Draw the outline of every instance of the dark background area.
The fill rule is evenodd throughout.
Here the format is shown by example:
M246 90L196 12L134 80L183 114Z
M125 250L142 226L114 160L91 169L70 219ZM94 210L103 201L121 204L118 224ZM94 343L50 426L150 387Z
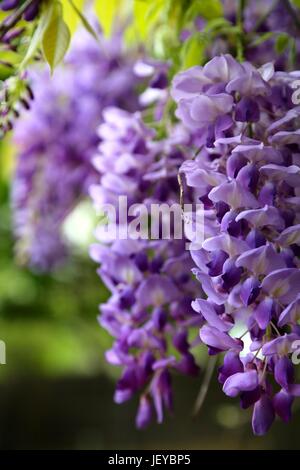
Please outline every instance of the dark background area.
M206 401L198 416L191 416L191 406L197 392L197 384L176 381L175 417L168 417L162 425L152 424L147 430L141 431L135 430L134 417L136 406L134 402L120 406L112 403L113 384L107 377L100 375L96 377L85 378L67 377L53 380L28 376L0 385L1 402L0 409L0 440L2 449L165 449L299 449L299 425L300 415L299 411L294 413L293 422L289 425L276 422L268 435L262 438L253 436L249 420L249 413L240 412L236 403L224 398L221 391L215 386L211 387Z

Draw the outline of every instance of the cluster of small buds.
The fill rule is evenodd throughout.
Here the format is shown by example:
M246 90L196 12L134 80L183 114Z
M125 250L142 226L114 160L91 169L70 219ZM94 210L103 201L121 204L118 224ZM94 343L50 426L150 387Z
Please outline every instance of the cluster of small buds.
M43 0L32 0L28 5L23 14L23 17L25 21L31 21L35 19L39 12L39 9L41 4ZM3 11L13 11L19 8L24 2L24 0L2 0L0 3L0 9Z
M300 386L295 383L294 367L291 358L295 345L300 338L299 318L300 252L300 164L299 129L300 107L292 103L294 74L275 73L270 63L258 70L248 63L239 64L231 55L212 58L204 67L195 67L174 77L172 94L177 104L177 116L200 138L201 146L196 159L182 163L181 170L187 185L195 190L204 205L205 239L200 249L190 251L196 266L193 271L207 297L195 299L192 306L206 323L200 330L200 338L208 347L209 354L214 355L225 351L224 365L220 368L219 380L226 395L233 397L240 395L242 408L253 406L253 431L260 436L270 428L276 414L285 421L290 420L293 398L300 394Z
M24 33L26 36L26 25L23 20L28 21L26 22L32 21L38 16L41 4L43 0L4 0L0 2L0 11L9 13L3 18L3 13L1 14L0 31L0 65L4 71L1 79L5 79L11 76L16 78L18 74L16 66L16 59L21 49L24 50ZM2 133L5 128L9 129L12 127L9 117L7 120L7 125L2 125ZM6 88L11 84L9 80L7 80ZM17 62L21 62L18 58ZM11 85L14 89L14 84ZM5 108L3 113L6 113Z
M21 111L30 109L31 102L34 98L32 89L28 80L24 77L15 76L9 78L3 82L0 82L0 139L9 131L12 130L16 119L19 118Z
M100 306L101 312L99 322L114 338L113 347L105 354L108 362L122 368L122 373L116 387L115 402L122 403L137 393L141 394L136 420L137 427L145 427L151 421L153 404L156 412L158 423L163 421L163 408L172 409L172 372L195 376L199 375L199 368L195 360L193 347L199 342L197 332L202 320L191 308L191 301L198 289L198 284L191 275L192 262L184 240L166 239L118 239L108 242L106 229L101 224L96 231L96 236L102 244L94 244L91 249L91 257L102 265L98 271L102 280L111 292L108 302ZM90 192L96 207L102 209L105 202L117 206L119 195L126 195L129 204L165 203L169 205L178 200L179 189L177 179L178 170L185 157L178 147L183 144L187 145L190 138L181 126L174 129L172 134L166 140L156 140L153 131L143 125L139 113L131 114L112 107L104 110L104 121L99 130L102 141L94 164L100 175L99 184L92 186Z

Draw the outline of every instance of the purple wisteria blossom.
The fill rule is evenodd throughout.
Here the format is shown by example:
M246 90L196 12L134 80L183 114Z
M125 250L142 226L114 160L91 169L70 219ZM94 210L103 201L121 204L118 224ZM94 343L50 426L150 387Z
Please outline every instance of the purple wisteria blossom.
M30 109L17 123L14 137L18 150L12 193L13 220L17 244L17 254L20 260L40 270L49 270L62 261L66 253L66 245L61 232L63 222L81 198L87 195L90 184L95 181L96 173L91 162L92 157L100 140L96 130L102 119L102 110L109 105L116 105L129 109L137 110L138 104L134 89L140 81L133 73L134 56L122 54L122 33L116 33L110 40L104 40L99 31L99 43L88 32L82 31L75 36L64 66L59 67L51 78L47 71L32 70L31 77L35 92L35 98Z
M136 420L137 427L145 427L151 419L154 407L158 422L163 421L163 408L172 409L172 398L171 371L198 377L199 371L192 348L199 342L196 326L203 324L203 318L191 309L191 303L199 288L198 284L191 276L192 261L183 239L116 239L110 241L103 225L96 229L96 236L101 243L91 246L91 257L102 265L98 271L102 280L111 292L108 302L101 306L100 324L114 337L113 347L105 354L108 362L123 369L117 385L114 398L118 404L131 398L137 392L141 394ZM185 157L180 148L183 144L187 145L190 139L189 134L181 126L175 127L171 135L165 140L156 140L153 132L143 124L139 113L131 114L116 108L107 108L104 113L104 123L100 126L99 133L102 140L94 164L99 173L99 184L93 185L90 191L96 207L100 209L105 202L118 206L118 196L127 196L128 204L143 203L148 207L151 203L165 203L170 205L178 200L179 189L177 179L178 170ZM194 341L189 331L194 328ZM119 227L122 221L116 220Z
M300 274L299 249L300 239L300 143L298 127L300 107L292 103L292 83L296 74L274 72L273 66L269 63L258 70L248 63L239 64L232 56L227 55L214 58L203 67L195 67L177 75L173 80L172 95L177 104L176 113L180 120L196 134L201 144L197 158L183 163L180 170L188 187L196 191L205 208L205 239L200 249L191 245L191 254L196 266L193 270L207 297L194 300L192 306L207 322L200 330L200 339L208 346L211 356L225 351L224 364L219 370L219 380L227 396L240 396L242 409L253 406L253 429L255 434L264 434L270 427L276 414L285 421L290 420L292 403L300 388L296 383L291 355L300 336L298 321L300 315L299 300ZM246 347L247 340L251 347Z

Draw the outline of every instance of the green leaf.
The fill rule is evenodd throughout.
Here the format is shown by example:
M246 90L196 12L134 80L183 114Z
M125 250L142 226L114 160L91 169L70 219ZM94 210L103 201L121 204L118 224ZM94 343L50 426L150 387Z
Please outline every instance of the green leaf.
M133 16L134 20L130 29L132 32L133 40L145 40L149 39L149 32L154 25L158 23L162 12L165 7L165 0L154 0L151 2L140 0L134 0L133 9Z
M165 25L161 25L155 29L155 40L153 43L153 48L155 56L163 59L167 56L169 56L170 50L170 45L176 47L176 35L175 31L170 28L167 24L163 24Z
M274 37L274 33L272 32L267 32L261 35L250 44L250 46L254 47L258 46L264 42Z
M53 12L53 2L49 1L42 4L42 9L40 17L38 23L37 27L34 32L30 42L29 46L25 55L19 67L23 69L33 57L40 45L45 31L51 19Z
M98 36L94 29L88 20L85 16L80 10L74 2L73 0L69 0L69 2L74 11L78 17L81 21L86 30L97 40L98 40Z
M103 29L105 35L108 36L111 34L115 18L119 16L124 8L124 4L123 0L96 0L94 3L94 8L98 19Z
M223 15L223 6L221 0L195 0L188 9L185 15L185 19L187 20L195 19L198 15L208 20L224 16Z
M287 34L283 33L277 37L275 44L275 49L277 53L277 54L281 54L285 51L289 44L290 38L291 37Z
M292 0L292 4L293 3L295 7L300 8L300 0Z
M204 29L206 31L210 31L219 30L225 28L234 27L234 25L224 18L222 17L218 18L215 18L208 21Z
M11 63L12 65L16 65L19 61L20 59L20 55L16 52L12 50L6 49L8 50L1 50L1 60Z
M200 65L204 62L206 42L204 35L200 33L196 33L185 41L184 45L181 50L181 59L182 69L186 69L195 65Z
M229 22L226 19L222 18L214 18L216 19L209 20L206 25L203 31L203 32L208 34L212 36L210 40L213 41L213 38L217 35L240 35L241 32L240 27Z
M64 20L66 23L71 33L72 36L77 29L80 19L78 15L71 4L70 0L61 0L63 7L63 14ZM80 12L83 11L85 0L73 0L72 2Z
M51 18L43 35L42 45L43 51L44 56L48 63L52 71L62 61L67 50L69 46L71 35L68 27L63 19L62 10L62 6L60 2L56 1L54 4Z
M296 42L295 38L290 37L289 40L289 65L291 69L295 69L295 65L297 61L297 51Z

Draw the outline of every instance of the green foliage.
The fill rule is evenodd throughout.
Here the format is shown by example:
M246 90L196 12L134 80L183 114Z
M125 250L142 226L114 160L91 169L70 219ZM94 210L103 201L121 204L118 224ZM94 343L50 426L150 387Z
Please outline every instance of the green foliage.
M61 0L63 7L63 16L64 20L68 27L70 31L71 35L73 35L77 28L80 21L82 21L81 16L83 16L83 12L84 8L85 0Z
M130 41L136 41L137 38L145 42L151 53L164 60L171 60L173 64L172 73L187 67L205 62L206 54L206 48L211 34L214 30L214 21L223 20L221 25L228 24L222 19L223 11L221 0L135 0L133 12L134 20L128 36ZM201 17L207 21L207 29L201 33L196 29L195 22L196 17ZM180 34L185 29L190 31L190 36L184 43L180 38Z
M53 8L54 6L52 2L47 2L42 5L42 11L39 18L36 29L34 30L33 35L30 41L29 46L25 55L20 65L20 70L27 66L30 61L34 56L41 44L46 30L50 22L53 12Z
M279 35L278 36L276 40L275 47L275 49L277 54L281 54L286 50L289 45L290 40L290 36L288 34L284 33L283 33Z
M134 3L133 10L134 20L133 27L135 31L135 36L143 40L147 40L150 31L156 24L160 22L161 17L164 15L163 11L166 6L169 2L162 0L153 0L152 2L145 0L135 0Z
M15 67L19 63L20 59L20 58L19 54L15 51L11 50L6 49L8 50L5 50L1 51L1 59L2 63L0 65L0 80L5 80L10 77L11 74Z
M185 69L203 63L205 56L205 50L207 42L205 35L200 33L196 33L188 38L185 42L181 50L181 60L182 68Z
M43 6L41 14L36 28L31 39L27 52L22 62L20 67L23 68L27 65L34 56L40 46L42 46L43 56L48 63L52 71L63 59L69 45L71 36L69 29L63 18L63 10L61 2L57 0L53 2L46 2Z
M251 44L251 46L255 46L254 47L258 46L263 43L274 37L274 33L272 32L267 32L257 37Z
M97 34L92 26L80 9L73 0L69 0L69 5L71 5L71 6L76 18L79 18L82 24L89 33L97 40L98 40L98 38ZM65 19L69 17L67 13L63 15ZM80 1L82 8L84 3L84 2Z
M125 13L130 13L131 7L131 1L115 0L96 0L94 3L94 10L106 36L109 36L112 32L115 20L121 20L127 14Z
M297 61L297 50L295 38L289 37L288 50L289 52L288 57L290 69L294 70L295 69L295 65Z
M23 107L27 108L30 100L30 94L28 84L26 80L18 75L13 76L9 76L4 82L0 82L0 141L8 130L12 129L13 122L19 114L18 106L20 102Z
M295 7L300 8L300 0L291 0L291 1Z
M223 6L221 0L194 0L189 7L186 12L185 16L185 20L189 21L195 19L198 15L208 20L212 20L219 17L222 17L223 13Z
M16 25L23 28L23 32L13 51L1 51L1 59L9 64L9 70L2 71L3 67L0 70L1 78L7 78L15 70L20 71L27 67L31 61L35 59L38 55L39 50L42 49L43 57L48 63L52 70L61 62L68 48L72 34L74 33L80 21L85 28L96 38L98 38L93 28L85 16L83 12L85 0L44 0L41 5L39 17L32 23L27 23L21 20ZM1 13L0 21L7 17Z
M62 6L59 1L55 1L53 5L50 19L43 33L42 44L42 48L44 56L48 63L52 71L62 61L67 50L69 46L70 40L70 32L66 24L63 19L62 10Z

